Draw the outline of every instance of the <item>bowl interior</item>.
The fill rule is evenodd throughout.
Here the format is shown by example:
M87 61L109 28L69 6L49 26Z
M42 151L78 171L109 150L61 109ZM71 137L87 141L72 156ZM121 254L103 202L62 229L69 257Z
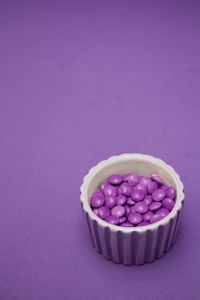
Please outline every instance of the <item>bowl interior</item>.
M121 174L125 174L130 172L134 172L140 175L146 176L150 176L152 172L160 175L165 184L173 186L177 191L178 185L176 176L166 167L160 164L158 159L150 159L144 156L145 157L121 157L113 161L108 161L105 165L100 168L93 169L93 175L88 183L87 190L87 198L89 202L91 196L97 189L101 183L107 179L111 175L115 173Z

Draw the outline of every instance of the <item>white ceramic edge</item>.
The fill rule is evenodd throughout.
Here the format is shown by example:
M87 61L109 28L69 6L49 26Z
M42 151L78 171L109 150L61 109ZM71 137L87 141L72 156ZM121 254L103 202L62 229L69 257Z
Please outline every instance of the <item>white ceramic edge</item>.
M83 206L83 210L90 215L91 220L96 220L99 225L103 227L109 227L113 231L119 231L123 233L140 232L144 232L148 230L153 230L157 229L161 225L166 225L172 219L176 217L178 211L182 209L183 203L185 197L184 192L184 186L182 182L178 173L174 169L174 168L167 164L162 160L149 155L136 153L132 154L126 153L128 154L122 154L114 156L100 162L89 170L88 174L83 178L83 182L80 189L80 199ZM127 160L131 159L131 158L153 162L165 169L168 169L177 186L177 191L176 189L177 195L175 205L173 209L166 217L155 223L142 227L123 227L111 224L99 218L92 210L87 199L87 191L88 185L93 177L103 168L111 163L114 163L121 160L127 159Z

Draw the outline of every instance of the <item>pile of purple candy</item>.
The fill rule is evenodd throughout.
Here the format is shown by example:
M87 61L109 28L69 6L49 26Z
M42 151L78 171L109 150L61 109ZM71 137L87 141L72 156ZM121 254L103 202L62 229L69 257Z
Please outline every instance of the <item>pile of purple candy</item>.
M106 182L102 183L97 191L93 193L90 203L94 213L102 219L112 224L126 227L141 226L149 225L158 221L165 217L173 209L176 192L172 186L166 186L158 174L154 173L149 177L141 176L134 173L130 173L124 175L114 174L109 177Z

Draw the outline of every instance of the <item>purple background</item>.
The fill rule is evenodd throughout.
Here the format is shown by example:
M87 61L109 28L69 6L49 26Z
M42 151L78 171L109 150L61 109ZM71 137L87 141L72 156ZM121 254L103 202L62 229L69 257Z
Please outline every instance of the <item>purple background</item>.
M16 2L5 1L0 3L0 300L84 300L139 299L166 300L171 299L194 300L199 299L200 287L200 242L199 238L200 220L200 200L198 196L200 181L199 159L200 151L199 132L200 114L200 6L197 1L147 1L112 1L49 1ZM185 185L186 202L179 236L173 249L161 259L153 263L138 267L127 267L107 261L94 251L79 204L79 188L83 177L91 166L112 155L125 152L140 152L158 156L174 166L181 175Z

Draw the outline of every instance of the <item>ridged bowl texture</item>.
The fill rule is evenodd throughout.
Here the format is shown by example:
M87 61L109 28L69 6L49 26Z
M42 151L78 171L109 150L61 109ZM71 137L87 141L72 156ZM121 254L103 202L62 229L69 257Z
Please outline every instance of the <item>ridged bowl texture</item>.
M97 252L102 253L105 258L111 260L116 263L120 263L126 265L140 265L154 260L163 256L171 247L175 242L179 226L184 200L184 187L176 171L162 160L149 155L139 154L122 154L117 156L113 156L106 160L102 161L89 170L88 174L84 178L81 187L81 193L80 198L83 210L88 226L93 244ZM122 227L110 224L99 218L92 210L90 206L90 198L92 194L105 179L114 173L124 174L130 172L134 172L140 175L148 176L152 173L158 173L165 183L172 186L176 189L176 196L175 205L172 211L164 218L156 223L141 227Z

